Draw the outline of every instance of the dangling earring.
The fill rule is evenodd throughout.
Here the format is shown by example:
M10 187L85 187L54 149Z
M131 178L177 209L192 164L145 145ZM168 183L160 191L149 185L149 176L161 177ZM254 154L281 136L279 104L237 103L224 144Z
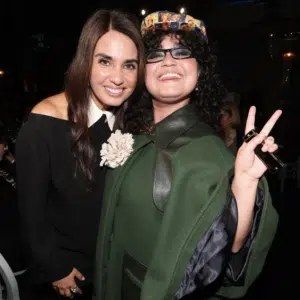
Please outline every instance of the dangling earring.
M197 82L197 84L195 88L195 92L197 96L198 96L200 92L199 89L199 82Z
M199 86L200 82L199 84L201 71L200 69L198 73L197 83L195 88L195 92L198 97L199 94Z

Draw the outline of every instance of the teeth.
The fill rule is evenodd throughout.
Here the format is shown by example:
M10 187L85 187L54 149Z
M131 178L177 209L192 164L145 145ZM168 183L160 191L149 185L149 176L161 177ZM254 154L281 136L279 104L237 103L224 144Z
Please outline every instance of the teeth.
M167 73L163 75L159 78L161 79L168 78L181 78L181 76L179 74L175 73Z
M108 91L114 94L118 94L122 92L124 90L122 89L116 89L105 87Z

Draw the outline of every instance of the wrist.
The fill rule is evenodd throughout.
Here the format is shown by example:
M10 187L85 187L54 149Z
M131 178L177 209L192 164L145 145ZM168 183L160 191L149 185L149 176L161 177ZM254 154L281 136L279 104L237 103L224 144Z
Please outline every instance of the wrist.
M259 179L255 179L251 178L247 175L235 175L232 182L232 188L247 189L255 189L258 187Z

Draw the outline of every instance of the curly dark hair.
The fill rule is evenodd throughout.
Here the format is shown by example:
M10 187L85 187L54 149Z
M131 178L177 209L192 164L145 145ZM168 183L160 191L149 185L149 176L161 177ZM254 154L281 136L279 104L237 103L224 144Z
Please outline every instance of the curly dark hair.
M199 117L206 123L212 127L218 132L220 132L220 117L222 102L228 92L222 83L216 69L217 59L213 53L211 47L207 43L203 41L202 36L196 31L179 31L173 33L162 31L155 32L147 32L144 36L145 51L150 51L159 48L162 41L166 35L173 34L178 38L181 44L190 48L200 67L201 73L197 84L197 88L192 93L190 103L194 104L199 113ZM153 114L152 97L145 86L141 97L133 99L128 104L128 108L124 116L125 120L123 130L137 134L143 132L147 132L153 123Z

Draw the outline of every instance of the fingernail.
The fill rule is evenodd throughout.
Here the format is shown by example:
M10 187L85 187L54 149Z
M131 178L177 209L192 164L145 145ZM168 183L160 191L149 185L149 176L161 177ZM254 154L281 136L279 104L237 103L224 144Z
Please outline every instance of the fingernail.
M85 277L83 275L81 280L85 280Z

